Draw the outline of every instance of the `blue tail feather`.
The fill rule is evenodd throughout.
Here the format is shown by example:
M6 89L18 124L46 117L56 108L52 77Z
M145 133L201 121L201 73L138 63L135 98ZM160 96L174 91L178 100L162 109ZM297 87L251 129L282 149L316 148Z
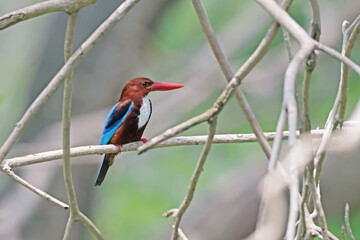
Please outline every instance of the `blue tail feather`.
M106 158L106 155L105 155L99 172L97 178L95 185L96 186L100 186L103 181L108 170L110 166Z

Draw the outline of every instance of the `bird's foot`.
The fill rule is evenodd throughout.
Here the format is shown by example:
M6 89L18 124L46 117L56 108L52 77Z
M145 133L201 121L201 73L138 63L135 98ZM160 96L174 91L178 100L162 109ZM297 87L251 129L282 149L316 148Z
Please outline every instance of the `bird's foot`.
M119 153L120 151L121 153L121 145L116 145Z
M143 143L147 143L149 141L145 138L142 138L138 141L142 141Z

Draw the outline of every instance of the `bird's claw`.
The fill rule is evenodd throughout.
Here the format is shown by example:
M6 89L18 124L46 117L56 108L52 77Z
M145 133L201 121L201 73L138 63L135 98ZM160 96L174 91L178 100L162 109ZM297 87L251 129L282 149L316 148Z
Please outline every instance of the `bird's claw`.
M143 143L147 143L149 141L145 138L142 138L138 141L142 141Z
M119 153L120 151L121 153L121 145L116 145Z

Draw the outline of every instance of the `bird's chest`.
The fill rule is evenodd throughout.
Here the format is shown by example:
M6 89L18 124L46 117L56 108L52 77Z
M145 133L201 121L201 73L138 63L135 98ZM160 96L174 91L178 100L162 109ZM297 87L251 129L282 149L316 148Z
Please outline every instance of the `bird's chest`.
M138 129L139 129L146 125L150 118L152 110L151 102L148 97L144 97L142 100L142 104L139 110L138 123Z

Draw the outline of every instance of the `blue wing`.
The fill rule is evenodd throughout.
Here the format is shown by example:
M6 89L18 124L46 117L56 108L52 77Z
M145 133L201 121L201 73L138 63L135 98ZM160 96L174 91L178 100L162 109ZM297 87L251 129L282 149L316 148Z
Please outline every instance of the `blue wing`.
M124 121L126 117L130 112L133 106L133 102L129 102L125 104L118 109L117 108L121 102L119 102L111 109L107 117L103 131L102 137L100 143L102 145L107 145L110 140L116 131L117 131Z

